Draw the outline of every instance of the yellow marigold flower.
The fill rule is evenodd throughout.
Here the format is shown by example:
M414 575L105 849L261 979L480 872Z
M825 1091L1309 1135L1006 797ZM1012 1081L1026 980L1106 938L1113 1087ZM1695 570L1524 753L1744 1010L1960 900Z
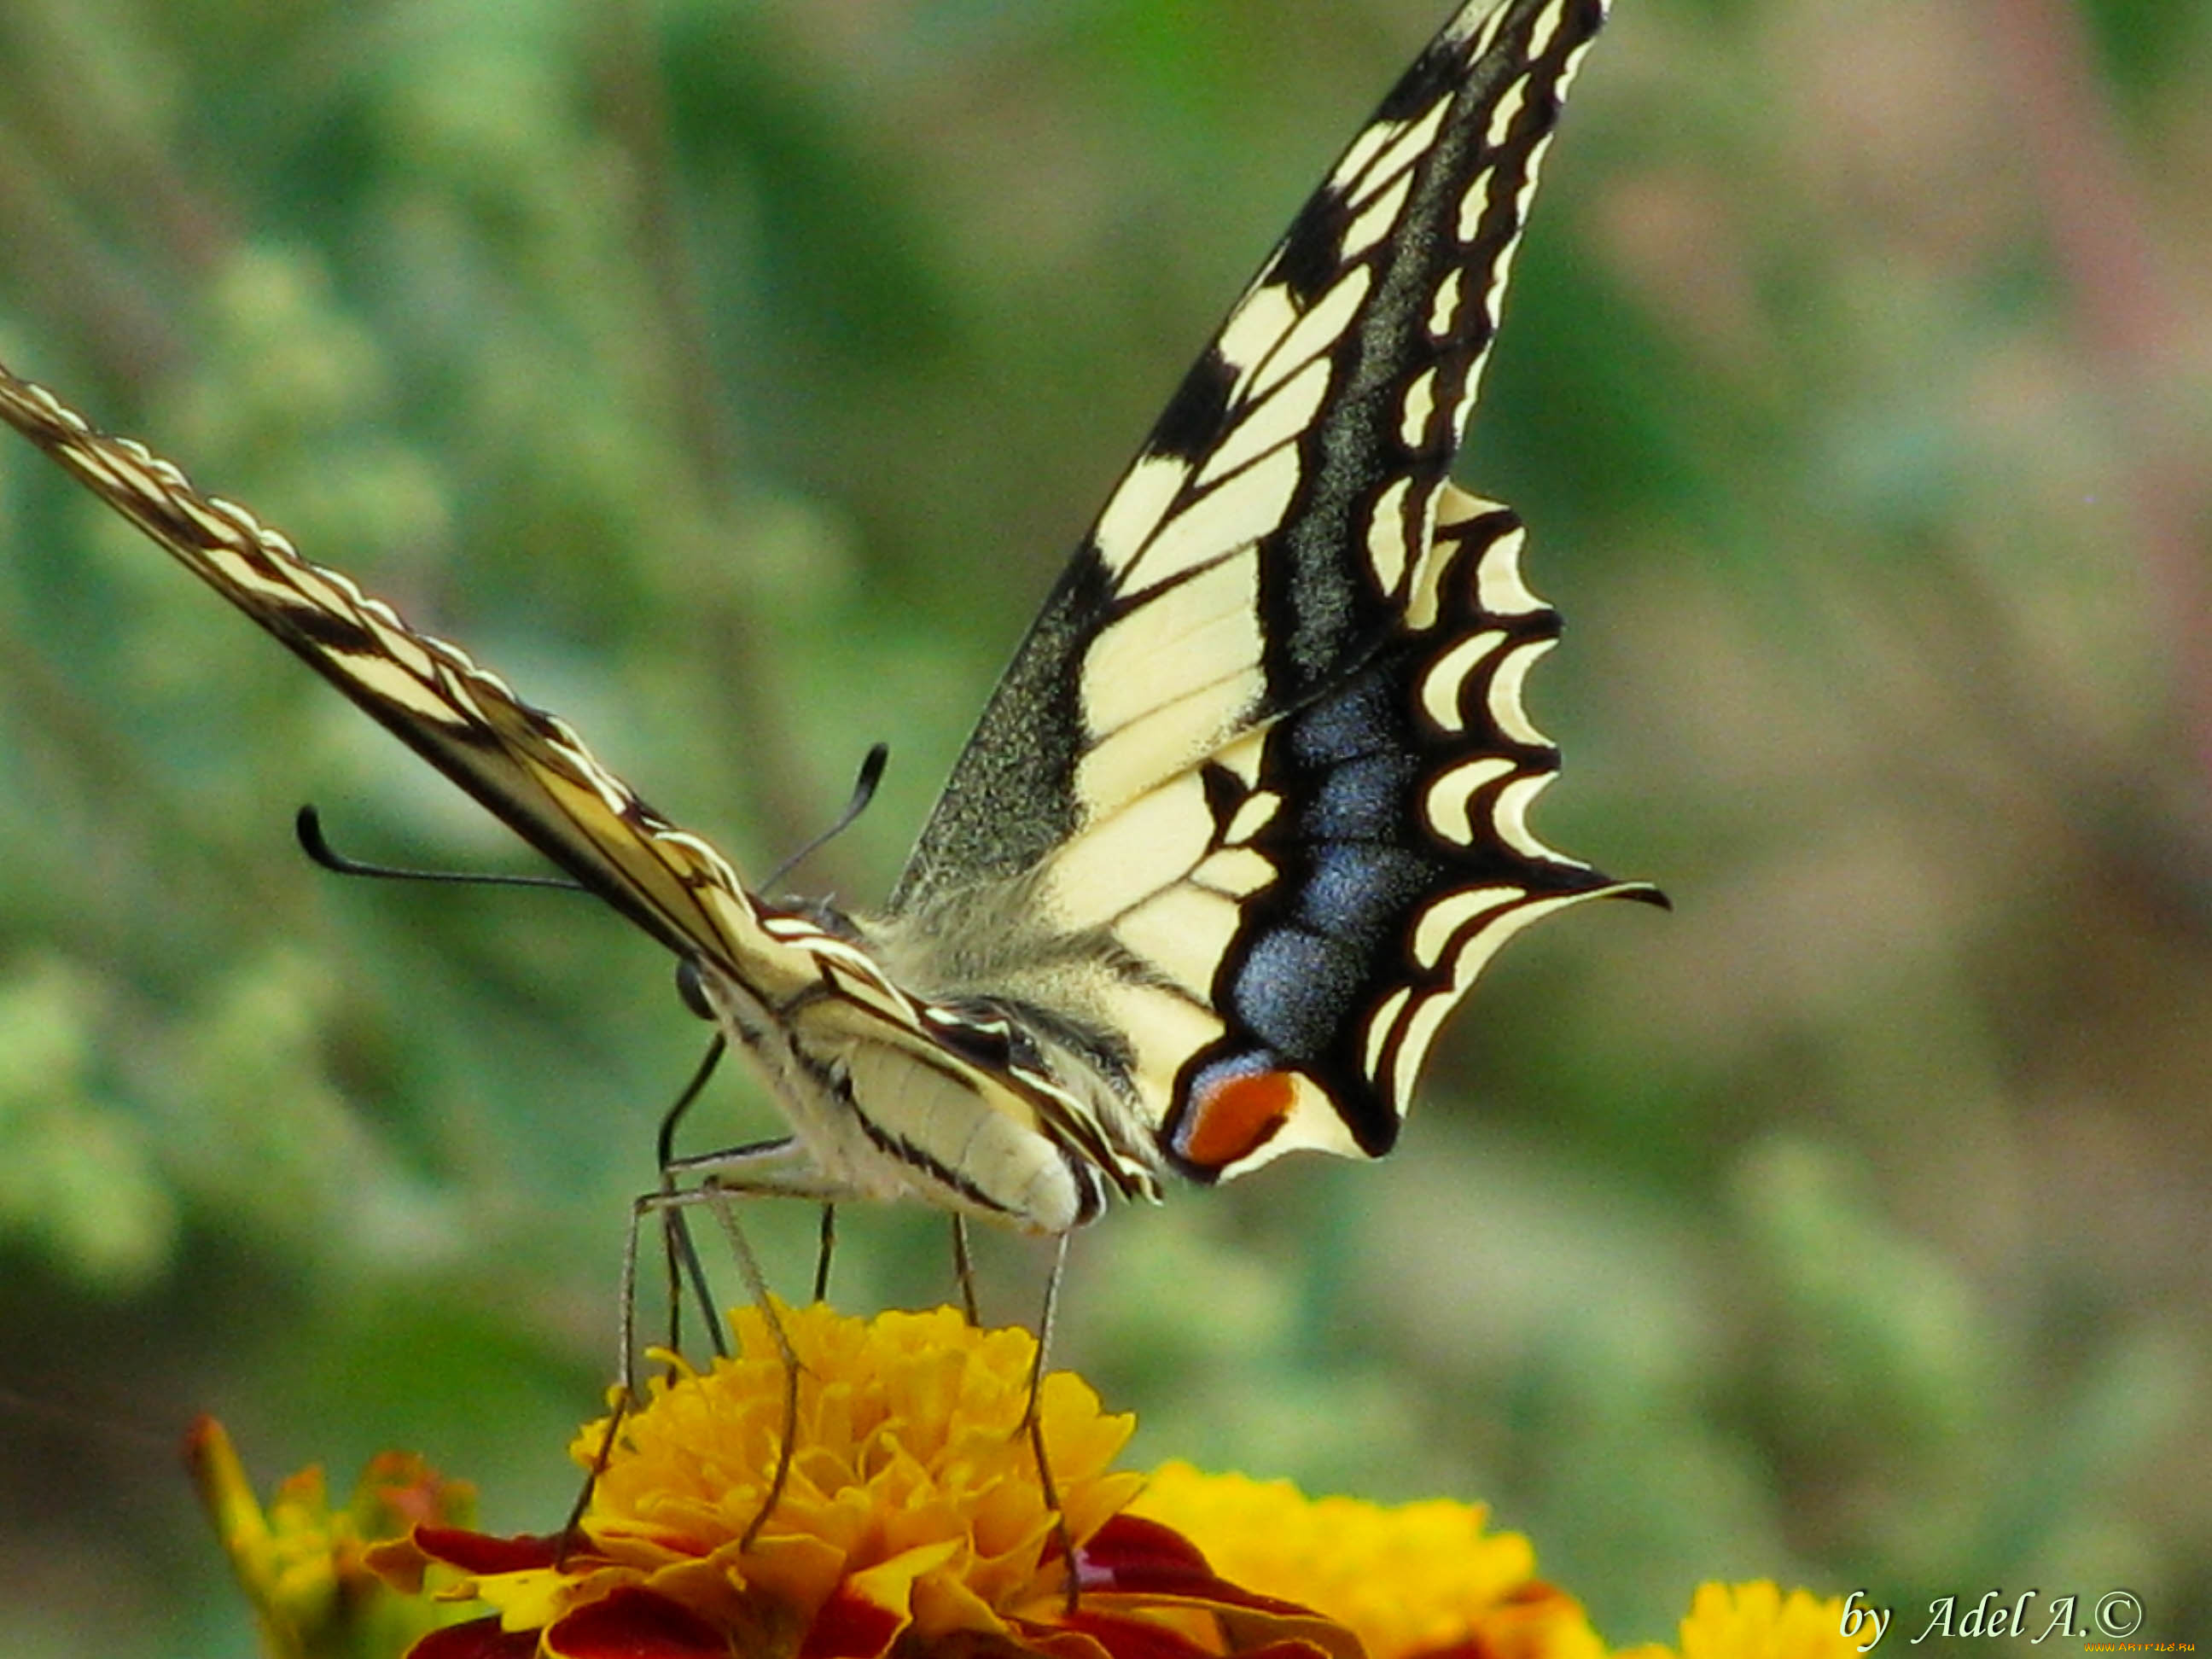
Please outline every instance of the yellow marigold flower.
M787 1422L787 1369L768 1316L748 1309L732 1317L740 1352L702 1371L676 1364L623 1421L573 1536L495 1539L431 1521L368 1558L391 1584L412 1594L433 1565L462 1575L441 1597L488 1603L493 1614L437 1630L416 1643L415 1659L1607 1659L1578 1601L1535 1577L1533 1550L1520 1534L1485 1531L1483 1509L1440 1501L1388 1509L1348 1498L1308 1499L1289 1486L1168 1466L1146 1481L1109 1468L1133 1421L1104 1413L1089 1385L1065 1372L1046 1377L1036 1402L1061 1514L1049 1503L1024 1424L1036 1346L1026 1331L978 1331L954 1310L858 1318L777 1306L775 1315L799 1360L798 1413ZM1784 1603L1771 1585L1705 1589L1683 1628L1683 1659L1828 1659L1840 1613L1799 1593ZM578 1433L571 1455L591 1468L608 1433L605 1419ZM795 1430L788 1484L769 1504L785 1428ZM1658 1645L1633 1659L1675 1659Z
M855 1320L820 1306L798 1310L776 1309L801 1367L794 1455L787 1485L749 1549L744 1537L768 1501L786 1421L785 1366L764 1316L750 1308L732 1316L738 1356L653 1381L647 1402L625 1419L565 1555L550 1540L503 1540L418 1528L410 1551L385 1551L379 1565L404 1583L425 1560L445 1560L469 1575L458 1590L495 1608L504 1641L459 1626L417 1652L539 1652L564 1655L632 1650L648 1634L657 1650L862 1656L963 1632L1006 1638L1025 1623L1058 1619L1069 1576L1024 1420L1036 1344L1023 1330L977 1331L952 1309ZM1037 1406L1067 1535L1080 1545L1128 1501L1141 1478L1109 1470L1134 1419L1103 1414L1091 1387L1071 1373L1046 1376ZM606 1434L604 1419L578 1433L571 1454L588 1469Z
M1842 1632L1843 1598L1820 1599L1801 1588L1784 1595L1772 1581L1759 1581L1732 1586L1710 1582L1697 1589L1691 1610L1680 1625L1680 1659L1859 1659L1858 1646L1863 1638L1846 1638Z
M1576 1599L1534 1577L1534 1555L1527 1540L1519 1534L1484 1532L1485 1509L1441 1500L1386 1508L1349 1498L1307 1498L1287 1481L1260 1482L1241 1475L1206 1475L1183 1463L1170 1463L1156 1473L1130 1513L1170 1527L1200 1549L1218 1577L1247 1590L1303 1604L1355 1633L1368 1659L1401 1659L1461 1650L1502 1659L1601 1659L1605 1650Z
M457 1525L468 1520L474 1497L469 1486L444 1480L417 1455L387 1452L371 1461L344 1508L331 1507L323 1472L313 1466L286 1480L264 1510L256 1498L228 1435L213 1419L201 1419L185 1440L186 1462L238 1579L256 1611L267 1650L277 1659L391 1659L443 1620L442 1609L392 1591L365 1563L377 1542L396 1539L416 1524Z

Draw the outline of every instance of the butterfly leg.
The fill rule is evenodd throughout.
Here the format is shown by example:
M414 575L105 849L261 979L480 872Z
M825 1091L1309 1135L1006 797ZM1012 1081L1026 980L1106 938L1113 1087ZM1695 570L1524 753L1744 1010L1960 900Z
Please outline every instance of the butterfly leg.
M679 1255L720 1355L729 1351L684 1214L696 1204L709 1205L729 1239L755 1303L761 1309L784 1362L786 1395L781 1450L769 1497L742 1541L748 1547L774 1509L787 1480L797 1419L799 1364L770 1300L757 1261L729 1208L730 1199L745 1194L812 1198L824 1205L826 1236L836 1202L856 1194L815 1170L799 1144L787 1136L691 1158L674 1158L669 1146L675 1125L719 1058L719 1038L684 1095L664 1118L660 1145L662 1185L633 1200L621 1260L619 1389L596 1455L562 1529L562 1553L578 1536L579 1524L640 1389L636 1366L636 1285L641 1230L648 1216L660 1217L669 1241L672 1291ZM706 1171L697 1186L682 1186L684 1176Z
M971 1327L980 1328L981 1325L969 1233L965 1216L955 1211L951 1216L951 1243L956 1277L966 1320Z
M580 1522L610 1460L623 1424L641 1392L636 1360L636 1296L640 1233L647 1216L657 1213L662 1218L664 1248L667 1263L672 1353L679 1347L682 1280L688 1276L718 1355L727 1353L726 1345L702 1265L681 1207L670 1202L677 1193L665 1153L667 1127L688 1101L688 1096L664 1121L663 1183L659 1191L633 1199L622 1253L618 1297L618 1384L603 1436L562 1528L556 1563L564 1562L569 1547L580 1540Z
M738 1541L741 1553L751 1547L786 1491L795 1450L802 1365L779 1316L757 1259L738 1222L732 1200L745 1195L807 1198L823 1206L824 1249L817 1266L817 1280L824 1273L836 1204L863 1196L848 1184L822 1174L795 1140L785 1138L685 1159L672 1159L664 1170L665 1188L636 1200L639 1207L675 1212L704 1203L724 1231L755 1305L759 1309L781 1358L785 1385L782 1427L776 1464L765 1499ZM679 1176L700 1172L699 1184L684 1188L672 1184Z
M813 1291L813 1302L820 1304L827 1301L831 1263L836 1239L836 1204L824 1202L821 1209L817 1267Z
M1076 1612L1079 1594L1079 1572L1073 1542L1051 1473L1042 1425L1041 1388L1046 1371L1048 1352L1072 1234L1059 1234L1040 1313L1026 1406L1020 1431L1027 1435L1035 1457L1042 1498L1054 1516L1054 1535L1061 1551L1065 1567L1065 1605L1069 1614Z
M618 1301L618 1395L594 1459L562 1528L563 1557L612 1450L622 1424L640 1391L636 1364L636 1303L640 1230L646 1214L658 1212L662 1219L669 1307L668 1350L680 1352L683 1285L688 1279L713 1351L719 1356L729 1352L726 1338L682 1207L665 1201L676 1192L679 1169L672 1148L678 1127L716 1069L727 1048L726 1040L717 1034L683 1091L662 1117L655 1143L662 1178L659 1194L634 1200L622 1252ZM782 1148L787 1141L778 1141L747 1152Z
M682 1207L671 1206L661 1209L669 1307L668 1349L681 1352L682 1284L687 1276L692 1286L712 1352L721 1357L729 1352L718 1310L706 1287L704 1274ZM684 1090L661 1118L655 1142L663 1193L672 1193L678 1185L673 1140L681 1122L715 1071L726 1049L726 1040L717 1033ZM626 1269L636 1249L635 1212L625 1255L623 1378L626 1390L635 1391L629 1360L634 1350L631 1318L634 1279Z

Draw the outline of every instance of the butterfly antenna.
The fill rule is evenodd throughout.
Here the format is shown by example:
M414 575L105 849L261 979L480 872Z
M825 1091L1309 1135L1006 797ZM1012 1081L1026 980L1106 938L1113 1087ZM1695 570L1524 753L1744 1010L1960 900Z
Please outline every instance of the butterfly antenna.
M848 803L833 823L774 870L761 884L763 890L779 888L793 870L852 824L870 805L888 765L889 744L880 742L872 744L864 757Z
M563 877L510 873L426 871L366 863L340 854L331 848L324 834L318 809L311 804L301 805L295 817L295 835L303 851L313 862L329 872L343 876L476 885L533 887L580 892L590 891L580 884Z

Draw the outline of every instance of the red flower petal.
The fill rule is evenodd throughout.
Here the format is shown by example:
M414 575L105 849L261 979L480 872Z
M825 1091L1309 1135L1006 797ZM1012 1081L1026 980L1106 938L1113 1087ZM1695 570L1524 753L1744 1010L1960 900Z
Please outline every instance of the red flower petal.
M730 1659L728 1635L676 1602L635 1586L625 1586L557 1620L543 1634L544 1651L560 1659Z
M522 1534L502 1538L455 1528L424 1525L412 1528L412 1543L426 1556L476 1576L555 1568L560 1559L562 1534Z
M872 1659L884 1653L901 1630L904 1621L895 1613L841 1586L812 1620L800 1650L800 1659Z
M1080 1586L1086 1593L1182 1597L1226 1609L1247 1609L1264 1613L1312 1617L1311 1610L1292 1601L1258 1595L1217 1576L1200 1552L1185 1536L1160 1523L1124 1513L1108 1520L1079 1551Z
M1077 1632L1095 1640L1112 1659L1212 1659L1209 1650L1166 1626L1144 1620L1079 1611L1048 1629L1062 1632Z
M1078 1551L1079 1580L1085 1589L1142 1590L1212 1577L1212 1570L1200 1552L1188 1539L1164 1524L1123 1513L1110 1517Z
M537 1632L530 1631L511 1632L501 1631L499 1618L492 1616L439 1629L418 1640L409 1651L408 1659L532 1659L538 1646Z

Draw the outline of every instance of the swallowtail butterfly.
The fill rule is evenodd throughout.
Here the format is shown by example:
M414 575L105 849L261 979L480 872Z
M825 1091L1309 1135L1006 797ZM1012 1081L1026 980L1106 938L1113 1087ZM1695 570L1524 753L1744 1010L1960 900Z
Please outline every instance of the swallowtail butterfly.
M1522 680L1558 635L1558 617L1522 581L1520 520L1449 483L1537 176L1571 76L1603 18L1603 0L1472 0L1414 62L1301 212L1180 387L1030 627L880 914L769 901L748 890L715 848L656 813L560 720L521 701L504 682L133 441L102 434L46 391L0 371L0 415L537 848L677 955L720 1029L757 1062L790 1121L788 1139L726 1159L723 1185L833 1200L907 1196L1044 1232L1065 1234L1119 1198L1156 1198L1170 1173L1217 1182L1298 1148L1373 1158L1390 1149L1439 1026L1503 941L1540 916L1599 896L1657 896L1547 848L1526 820L1559 759L1522 710Z

